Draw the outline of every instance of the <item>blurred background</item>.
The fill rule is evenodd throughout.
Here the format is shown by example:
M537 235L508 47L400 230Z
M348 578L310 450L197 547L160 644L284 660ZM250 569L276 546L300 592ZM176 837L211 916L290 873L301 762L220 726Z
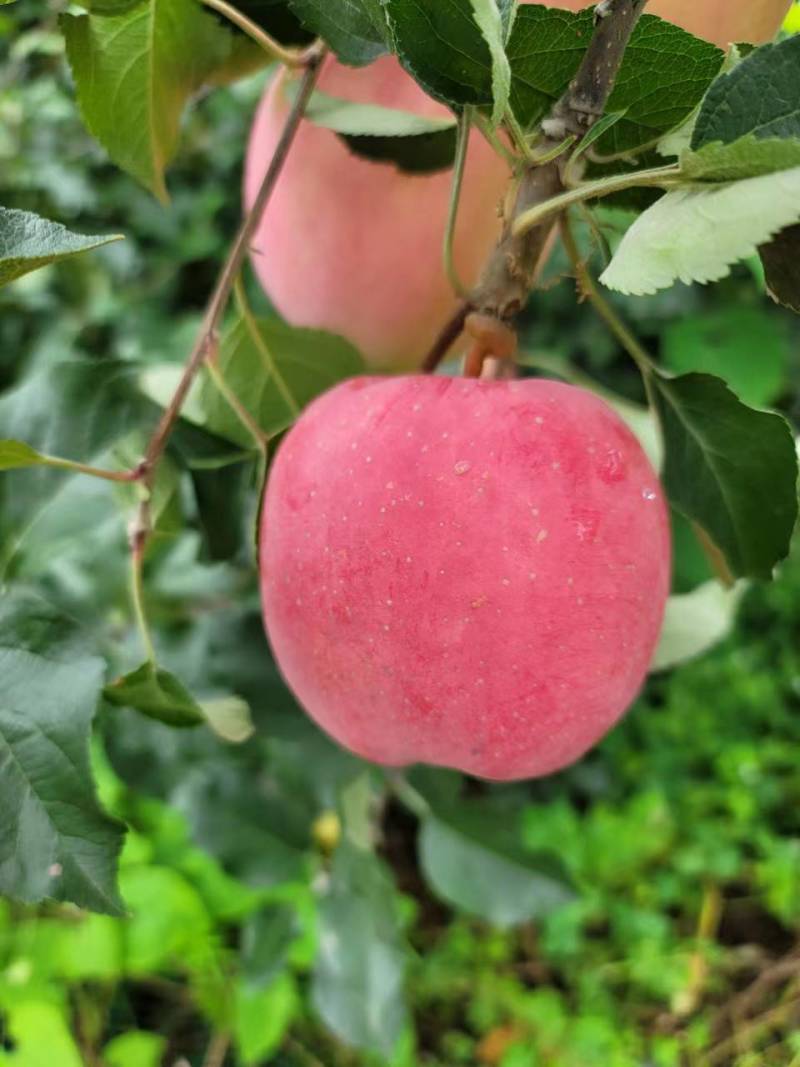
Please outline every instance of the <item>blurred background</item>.
M158 542L148 569L150 605L162 659L195 689L233 691L249 702L253 735L224 741L201 729L176 731L124 709L102 711L92 757L104 804L131 826L121 858L121 887L130 914L121 920L55 905L32 909L0 900L0 1064L10 1067L214 1067L269 1064L278 1067L648 1067L800 1065L800 552L795 552L773 583L722 596L689 527L675 517L676 648L663 650L664 664L722 636L713 650L672 670L657 671L623 723L579 765L544 781L495 788L445 772L414 772L398 783L337 750L299 712L276 674L262 634L251 544L257 471L253 462L201 463L215 442L184 424L171 457L176 468L159 505ZM189 112L166 208L112 165L80 124L56 26L57 8L41 0L20 0L0 10L0 204L40 213L84 233L124 232L127 240L29 275L0 291L0 391L18 390L64 359L160 364L184 359L239 215L242 159L249 123L268 71L207 95ZM127 591L125 520L131 497L88 479L33 480L41 504L22 531L10 520L31 483L16 474L0 483L0 527L5 575L34 586L98 633L112 658L125 663L132 641ZM669 369L718 372L750 404L776 407L800 425L800 323L766 298L757 262L714 287L679 287L649 299L614 299L643 342ZM525 316L524 362L536 370L597 384L636 405L643 402L637 371L587 306L580 305L558 259ZM420 813L450 812L434 832ZM349 845L373 844L366 866ZM119 447L138 450L135 433Z

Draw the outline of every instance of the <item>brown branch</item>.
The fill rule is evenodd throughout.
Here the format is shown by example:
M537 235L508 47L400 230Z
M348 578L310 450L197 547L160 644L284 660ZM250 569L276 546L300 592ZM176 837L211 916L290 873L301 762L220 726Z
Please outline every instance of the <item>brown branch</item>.
M215 356L217 350L219 325L248 252L252 238L276 184L318 78L326 51L322 44L308 49L299 91L293 102L267 170L252 206L244 219L234 240L208 303L197 339L185 365L181 378L149 441L142 461L134 470L132 480L140 481L144 488L143 496L128 532L131 560L133 605L147 656L152 663L154 654L143 604L142 569L145 550L153 529L150 499L158 465L194 380L205 362Z
M513 232L514 221L522 213L559 195L564 189L564 168L585 135L602 115L614 86L629 39L648 0L600 0L595 9L595 30L578 71L566 91L540 125L540 133L535 145L536 155L548 162L528 166L520 178L513 207L505 219L502 235L469 301L473 310L510 325L525 305L555 223L551 217L521 235ZM431 371L448 350L437 343L425 359L423 369Z
M193 381L205 360L215 353L218 342L218 327L238 274L245 260L251 240L273 191L318 78L324 53L323 48L317 48L309 56L299 89L285 122L284 127L268 168L253 204L238 232L208 304L197 340L185 367L182 377L170 402L149 442L143 462L146 483L151 482L154 469L165 447Z

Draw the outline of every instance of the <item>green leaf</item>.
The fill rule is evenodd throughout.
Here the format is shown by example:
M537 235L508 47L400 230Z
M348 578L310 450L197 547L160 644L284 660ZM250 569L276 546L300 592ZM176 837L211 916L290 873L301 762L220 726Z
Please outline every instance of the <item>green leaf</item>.
M759 246L786 227L800 221L800 166L792 169L729 183L690 185L671 190L638 218L624 236L601 280L607 287L632 295L651 294L680 280L686 283L715 281L729 275L731 265L756 253Z
M212 921L204 902L195 887L179 872L165 866L123 865L120 874L121 891L129 912L125 925L125 968L128 975L146 975L178 966L183 970L213 971L219 949Z
M783 230L768 243L758 249L764 267L767 290L774 301L800 314L800 225L794 225Z
M89 762L89 736L101 689L104 667L75 625L32 594L13 589L0 599L0 892L25 901L52 899L72 902L95 911L121 915L122 908L115 883L117 857L122 841L122 827L102 813L94 792Z
M322 331L292 327L276 319L248 316L237 318L223 336L216 365L231 390L265 435L273 436L291 425L306 404L339 381L363 372L363 364L356 349L343 338ZM206 374L190 395L183 414L186 419L244 447L253 447L252 439L219 391L212 378ZM148 369L143 378L143 389L156 400L166 404L181 373L181 367L169 365Z
M438 0L382 0L391 32L395 50L404 66L434 98L458 108L466 104L492 107L494 103L494 64L490 48L475 18L474 0L449 0L445 4Z
M252 736L255 730L248 703L235 695L200 701L198 706L206 722L218 737L233 744L242 744Z
M18 386L0 396L0 425L9 438L24 438L30 447L45 456L56 456L90 463L130 431L153 422L157 411L138 391L137 380L140 369L132 363L112 360L102 361L85 359L55 364L31 375ZM0 528L5 536L30 520L32 514L46 506L56 487L64 481L65 473L40 464L36 469L4 474L0 480L0 493L4 494L0 511Z
M116 706L134 708L149 717L176 727L192 727L204 722L204 715L198 704L182 683L172 674L148 661L133 671L105 687L103 695L108 702Z
M11 440L0 440L0 471L15 469L46 464L47 460L43 455L23 442Z
M168 199L163 173L177 150L181 114L188 100L227 59L232 37L194 0L146 0L116 14L61 15L61 24L66 40L67 54L76 85L78 103L84 122L115 163L138 180L164 202Z
M459 808L436 810L421 823L419 843L420 861L426 878L436 893L451 903L498 926L507 926L540 918L575 898L569 877L555 855L527 853L517 845L517 837L499 825L497 813L462 803Z
M327 42L342 62L355 66L367 65L386 52L385 32L382 32L382 21L379 0L339 0L334 5L328 0L289 0L289 7L308 29Z
M333 97L318 91L313 94L306 112L306 118L318 125L334 131L342 137L354 153L376 161L396 163L401 169L413 173L425 173L448 168L453 164L456 142L456 121L448 118L428 118L398 109L357 103Z
M245 746L230 749L202 770L197 765L181 788L179 806L186 816L197 844L216 858L224 868L246 884L257 887L271 886L307 877L308 824L304 805L295 794L290 796L265 772L263 754Z
M87 236L74 233L58 223L47 220L28 212L0 207L0 287L29 272L79 253L97 248L122 239L122 235Z
M662 336L662 358L667 368L678 374L694 371L704 372L722 378L744 403L754 406L762 406L773 402L782 391L791 353L791 344L785 321L765 307L732 306L719 311L708 311L701 315L677 318L669 322Z
M759 139L784 138L800 138L800 37L791 37L777 44L768 44L752 52L731 70L718 78L706 94L695 125L691 146L695 151L714 142L729 144L749 135Z
M243 1067L256 1067L265 1063L280 1046L300 1007L300 1002L294 979L289 975L280 975L269 987L255 990L241 982L235 987L234 1000L234 1039Z
M102 1062L108 1067L159 1067L166 1052L167 1039L160 1034L138 1030L133 1030L120 1035L111 1040L103 1049Z
M727 145L717 142L706 145L697 151L686 150L681 154L680 163L683 175L689 180L723 181L736 180L800 166L800 139L782 139L778 138L760 139L751 133Z
M33 993L30 998L4 1005L4 1012L8 1017L8 1032L13 1041L13 1052L6 1052L0 1042L0 1067L48 1067L56 1064L60 1067L84 1067L84 1061L71 1034L68 1020L63 1009L46 999L35 999Z
M736 611L747 586L747 582L739 582L732 588L726 589L718 581L709 581L688 593L671 596L668 600L661 634L650 670L659 671L671 669L703 654L727 637L733 627Z
M797 512L797 457L791 430L782 416L745 407L720 379L704 374L689 374L674 379L658 374L652 375L653 397L665 440L665 457L662 477L669 499L679 512L702 527L723 553L734 576L769 579L776 564L787 555Z
M644 14L633 34L606 111L624 115L598 138L598 151L608 154L628 152L650 143L679 124L695 108L725 59L721 50L656 17ZM512 71L511 104L517 119L528 128L540 121L566 88L576 72L592 34L592 12L588 9L577 15L536 5L520 7L507 49Z
M298 934L296 912L286 904L268 904L249 916L242 929L240 954L243 980L247 987L254 990L261 989L270 984L283 969L290 949Z
M335 853L329 883L320 902L319 927L319 949L312 987L313 1002L324 1021L340 1038L352 1045L390 1055L405 1024L406 1008L403 990L406 952L397 917L393 885L385 868L375 855L345 840Z

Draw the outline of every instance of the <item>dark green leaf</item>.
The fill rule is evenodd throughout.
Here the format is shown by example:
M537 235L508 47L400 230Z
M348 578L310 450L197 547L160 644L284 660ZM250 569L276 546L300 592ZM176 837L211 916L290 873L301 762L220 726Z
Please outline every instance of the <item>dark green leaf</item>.
M0 892L30 902L48 898L71 902L96 911L120 915L123 908L116 889L116 860L122 841L122 827L108 818L99 808L93 787L89 759L89 736L103 681L104 663L94 655L75 625L34 595L19 590L5 593L0 602Z
M131 707L152 718L172 726L183 727L196 726L204 721L204 716L198 704L182 683L174 675L150 662L146 662L138 668L107 686L104 691L105 700L117 706Z
M0 207L0 287L35 269L85 251L122 239L121 235L88 236L73 233L61 225L28 212Z
M319 928L319 949L312 990L314 1004L325 1022L337 1035L350 1044L390 1055L405 1023L406 1008L403 990L406 952L397 917L393 884L383 865L375 855L345 840L335 854L328 886L320 903Z
M269 904L249 916L242 930L241 953L242 972L246 984L253 989L263 988L270 984L283 968L290 948L297 935L297 921L295 911L287 905Z
M62 15L61 20L80 110L86 126L106 150L113 161L147 187L164 202L167 198L163 172L177 150L181 114L188 100L229 57L232 37L194 0L145 0L133 7L115 14Z
M747 408L721 380L706 374L690 374L677 378L653 375L654 400L665 440L664 483L671 502L680 512L703 528L724 555L733 575L769 579L776 564L787 555L797 512L797 457L790 427L780 415Z
M800 223L783 230L767 244L762 246L759 251L764 268L767 290L776 302L800 314Z
M290 8L307 28L327 42L342 62L356 66L367 65L386 51L385 36L381 31L379 3L374 0L337 0L336 4L328 0L289 0Z
M727 73L720 76L709 89L703 101L692 136L691 148L696 151L714 141L729 145L748 134L760 139L779 138L800 138L800 35L773 45L766 45L754 51Z
M719 49L654 16L644 15L634 31L606 110L624 115L598 139L598 151L607 154L629 152L652 142L679 123L697 105L725 59ZM540 121L555 100L561 96L578 67L592 33L592 14L589 9L577 15L533 5L520 8L508 46L512 72L512 109L525 127Z
M466 104L491 106L493 102L493 65L489 47L475 19L472 0L449 0L445 4L438 0L383 0L395 48L403 65L430 94L445 103L458 107Z
M426 877L434 890L446 900L497 925L506 926L539 918L573 899L574 895L566 870L555 855L526 853L517 843L519 837L500 824L497 813L462 803L458 808L436 810L421 823L419 844L420 860Z

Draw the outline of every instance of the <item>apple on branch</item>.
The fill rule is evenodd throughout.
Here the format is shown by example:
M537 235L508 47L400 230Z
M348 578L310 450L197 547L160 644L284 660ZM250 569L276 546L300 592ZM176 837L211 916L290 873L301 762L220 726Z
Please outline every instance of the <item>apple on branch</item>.
M260 565L265 623L280 669L305 710L342 745L364 757L390 766L421 762L451 767L489 779L506 780L548 774L576 760L608 731L635 698L647 671L658 636L670 583L670 539L667 512L656 474L630 430L596 395L574 387L545 380L494 381L415 376L348 380L312 403L288 434L274 462L266 491L260 539Z

